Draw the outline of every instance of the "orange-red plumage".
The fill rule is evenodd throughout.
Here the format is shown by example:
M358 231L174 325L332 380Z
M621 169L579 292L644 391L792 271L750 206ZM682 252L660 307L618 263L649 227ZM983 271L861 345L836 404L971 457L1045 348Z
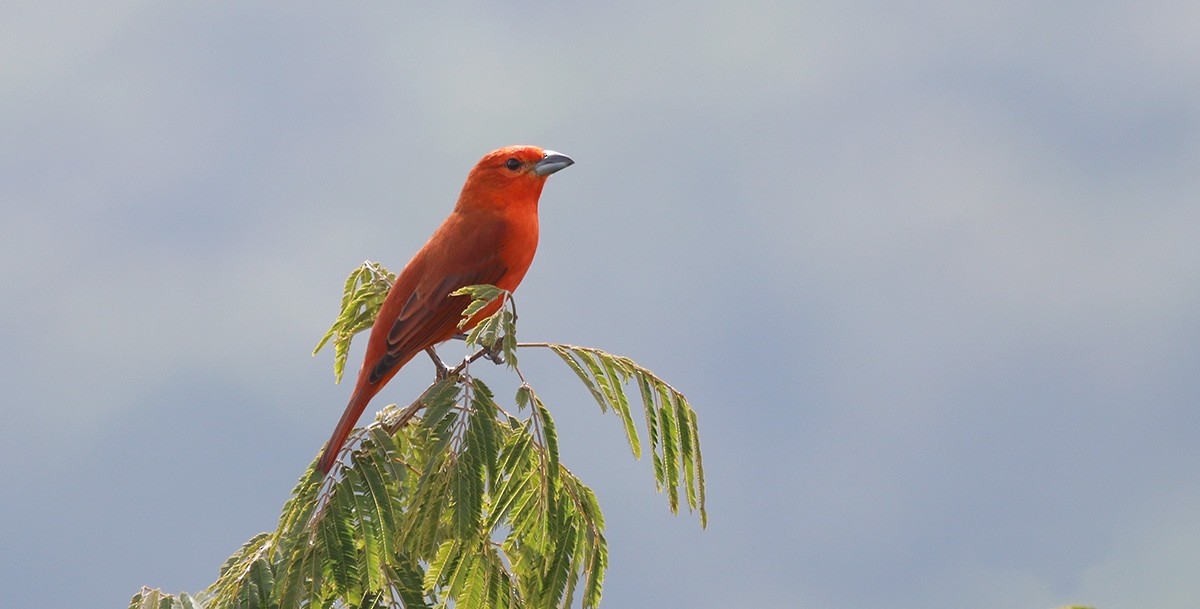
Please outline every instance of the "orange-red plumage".
M351 430L372 398L408 361L427 348L453 337L461 329L457 326L470 299L465 296L449 297L450 292L472 284L491 284L511 292L517 287L532 262L538 241L538 201L547 176L573 163L567 156L530 146L512 146L493 151L481 159L469 174L454 210L400 273L385 300L371 331L364 360L353 394L322 455L318 469L328 474ZM496 310L498 303L474 316L463 329L469 329Z

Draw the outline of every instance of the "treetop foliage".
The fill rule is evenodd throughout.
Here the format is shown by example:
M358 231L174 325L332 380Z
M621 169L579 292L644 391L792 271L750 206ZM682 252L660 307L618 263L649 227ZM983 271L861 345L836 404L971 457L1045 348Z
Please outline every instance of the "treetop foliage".
M130 609L343 607L370 608L539 608L596 607L600 603L608 560L604 518L596 495L559 458L558 436L552 415L516 364L519 349L550 349L576 375L603 410L619 416L634 457L650 452L656 488L665 493L672 513L683 503L706 524L704 480L696 415L684 395L635 361L592 348L550 343L517 343L515 334L516 310L510 294L491 286L471 286L456 293L473 297L464 320L501 298L503 305L464 337L476 351L406 406L389 405L368 426L355 430L328 477L318 474L315 459L295 486L275 530L252 537L223 564L216 581L201 594L172 596L146 588L132 598ZM395 276L378 264L367 262L349 275L339 315L314 352L333 341L335 379L341 378L352 336L370 327ZM499 402L490 387L470 374L470 364L485 357L507 364L521 381L512 401Z

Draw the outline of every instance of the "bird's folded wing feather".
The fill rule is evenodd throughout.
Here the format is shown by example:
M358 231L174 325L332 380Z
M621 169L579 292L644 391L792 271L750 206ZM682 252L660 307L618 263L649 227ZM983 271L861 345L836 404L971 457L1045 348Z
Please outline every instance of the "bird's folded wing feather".
M468 296L449 296L452 292L466 286L481 284L495 284L506 274L507 268L499 258L493 255L475 265L474 269L448 275L435 284L431 281L424 281L418 285L402 308L396 321L387 335L387 351L372 370L370 381L374 382L383 377L398 363L431 345L446 338L445 334L456 328L464 310L470 301Z

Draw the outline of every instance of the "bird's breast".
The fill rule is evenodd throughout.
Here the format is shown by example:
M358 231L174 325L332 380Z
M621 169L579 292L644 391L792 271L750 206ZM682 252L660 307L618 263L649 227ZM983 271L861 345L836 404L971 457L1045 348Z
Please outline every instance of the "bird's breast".
M497 287L511 291L516 288L532 263L536 251L539 235L537 214L506 214L504 237L499 245L499 255L509 269Z

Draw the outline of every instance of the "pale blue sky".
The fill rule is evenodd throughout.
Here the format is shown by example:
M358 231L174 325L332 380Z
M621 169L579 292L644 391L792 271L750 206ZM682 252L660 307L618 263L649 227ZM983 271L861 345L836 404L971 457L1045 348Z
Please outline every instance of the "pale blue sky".
M518 295L523 338L592 345L636 358L686 392L699 413L709 485L710 527L669 514L646 463L631 460L617 419L602 416L568 371L546 354L529 354L522 365L557 417L566 462L600 495L612 550L604 606L813 608L1050 607L1077 601L1106 609L1200 607L1200 45L1196 3L1153 2L693 3L359 4L301 8L285 3L17 3L0 20L0 399L7 419L1 430L0 606L123 606L142 584L192 592L212 582L222 561L253 533L270 529L289 490L341 414L350 387L332 385L329 354L308 354L335 314L344 275L365 258L399 269L450 209L470 165L493 147L528 142L570 154L578 163L553 177L543 196L541 250ZM429 379L420 361L396 378L378 402L406 400Z

